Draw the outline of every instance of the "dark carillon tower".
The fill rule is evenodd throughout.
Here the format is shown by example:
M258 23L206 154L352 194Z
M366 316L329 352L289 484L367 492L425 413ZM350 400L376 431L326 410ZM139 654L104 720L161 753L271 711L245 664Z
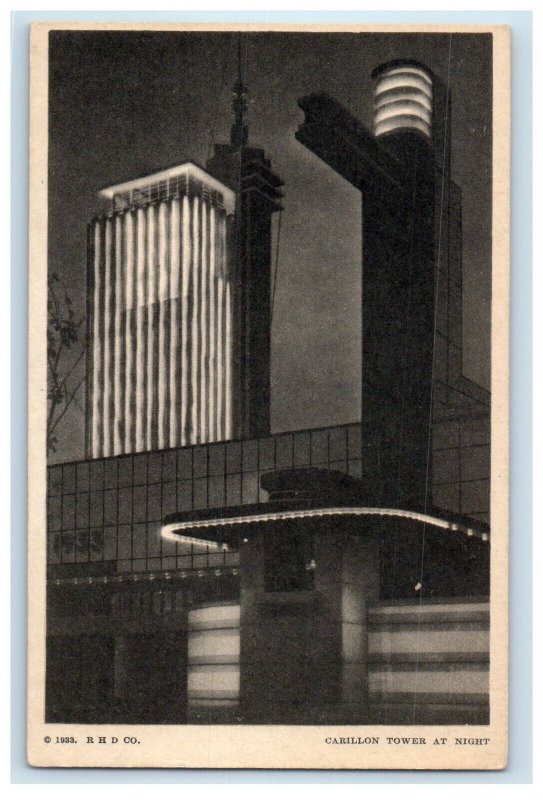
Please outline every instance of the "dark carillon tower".
M389 178L367 181L363 191L363 287L362 340L363 387L362 427L369 457L374 465L372 493L385 503L424 508L429 501L427 474L430 449L432 373L434 341L438 221L436 173L436 152L433 134L434 112L434 79L429 69L415 62L406 60L386 63L371 74L375 81L373 133L383 153L388 155Z
M270 429L270 363L272 214L280 209L282 182L271 170L263 149L248 146L246 87L239 70L238 79L233 88L233 106L235 120L231 130L230 144L215 144L213 157L207 161L208 172L236 192L236 212L229 231L229 245L235 267L234 354L234 430L242 437L255 437L267 434Z
M374 88L373 134L385 158L390 177L366 181L363 191L363 398L362 418L363 432L373 463L377 465L373 490L383 502L424 509L430 503L431 433L433 386L441 369L438 333L439 299L449 293L448 268L452 244L449 235L452 197L450 179L450 93L438 78L424 64L408 59L385 63L373 70Z
M460 199L450 180L450 92L425 65L408 59L385 63L374 70L374 109L372 133L331 96L317 92L298 101L306 117L295 137L362 192L362 426L366 502L421 510L431 503L430 491L432 410L437 371L443 369L437 324L440 320L439 301L449 293L449 265L454 253L459 254L461 244L452 227L460 225Z

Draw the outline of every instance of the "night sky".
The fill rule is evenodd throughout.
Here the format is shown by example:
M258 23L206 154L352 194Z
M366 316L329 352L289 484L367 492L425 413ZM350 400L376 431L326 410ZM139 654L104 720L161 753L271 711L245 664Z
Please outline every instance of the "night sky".
M249 145L263 147L274 171L286 182L272 332L272 431L289 430L352 422L360 418L361 204L360 193L294 139L294 133L304 117L296 102L304 94L322 90L332 95L371 129L372 93L371 69L387 60L404 57L422 60L446 83L449 58L449 34L313 34L243 33L242 46L245 80L249 90ZM50 39L49 195L49 266L61 275L79 312L84 314L86 278L86 224L98 209L96 194L100 188L188 160L204 165L214 143L227 142L232 121L230 89L236 78L237 33L79 32L53 32ZM489 388L491 232L491 122L492 64L490 35L457 34L452 37L450 57L450 84L452 91L452 175L463 191L464 370L470 378ZM75 408L64 418L54 462L84 457L84 429L82 413Z

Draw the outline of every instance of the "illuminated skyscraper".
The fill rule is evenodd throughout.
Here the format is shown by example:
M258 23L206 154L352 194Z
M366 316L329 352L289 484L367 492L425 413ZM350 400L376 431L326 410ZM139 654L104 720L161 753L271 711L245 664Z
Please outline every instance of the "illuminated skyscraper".
M232 363L233 269L227 253L227 219L234 214L235 196L230 189L190 162L179 166L104 189L99 195L109 203L108 214L94 219L89 228L89 378L87 426L87 452L93 458L228 439L233 435L232 392Z
M89 269L87 431L87 456L93 458L267 434L270 428L271 218L280 207L282 181L273 174L262 149L247 146L248 130L244 120L246 89L240 75L233 89L235 118L229 144L217 144L206 171L190 162L101 190L99 197L108 204L106 215L95 218L89 228Z

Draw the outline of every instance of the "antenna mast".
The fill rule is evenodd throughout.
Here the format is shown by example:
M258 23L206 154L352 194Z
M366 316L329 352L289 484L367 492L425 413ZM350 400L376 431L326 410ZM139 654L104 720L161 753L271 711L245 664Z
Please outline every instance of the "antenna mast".
M246 146L248 139L248 128L244 121L244 116L247 110L247 88L244 83L242 77L241 33L238 37L237 69L238 73L237 80L232 89L233 99L232 106L235 116L235 121L231 129L230 141L233 146L240 149Z

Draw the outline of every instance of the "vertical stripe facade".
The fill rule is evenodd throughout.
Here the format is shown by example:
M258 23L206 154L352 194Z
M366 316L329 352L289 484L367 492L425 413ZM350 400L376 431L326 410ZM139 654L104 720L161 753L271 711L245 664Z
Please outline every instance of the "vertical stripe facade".
M185 194L126 209L94 220L91 225L92 310L89 319L92 359L90 399L89 457L94 458L222 440L233 437L232 405L233 313L232 288L227 266L226 241L226 213L220 204L214 203L204 193L198 195Z

